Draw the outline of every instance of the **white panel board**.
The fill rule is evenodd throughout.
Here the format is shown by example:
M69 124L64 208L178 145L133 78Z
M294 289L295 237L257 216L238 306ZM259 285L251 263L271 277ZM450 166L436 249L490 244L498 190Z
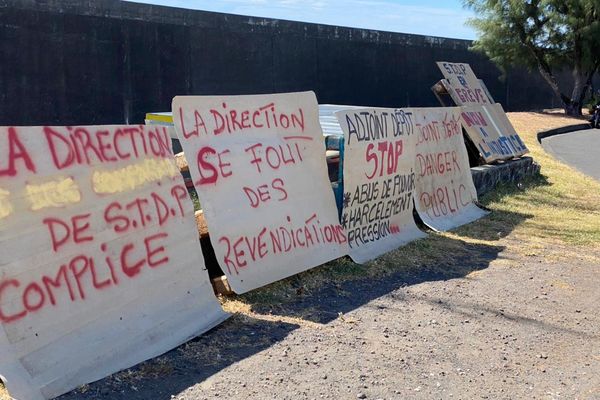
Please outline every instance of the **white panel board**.
M490 104L494 102L488 95L487 89L483 87L468 64L464 63L455 63L442 61L437 63L438 67L441 71L448 84L447 88L456 105L481 105Z
M514 128L507 116L501 104L499 103L495 103L488 106L483 107L485 111L489 116L491 121L495 123L502 137L506 137L503 140L510 149L516 158L530 152Z
M167 127L121 126L87 126L83 127L1 127L0 135L0 371L12 396L18 399L51 398L165 352L215 326L227 317L213 295L199 245L192 204L174 161Z
M317 102L313 92L243 96L188 96L176 97L173 102L174 123L190 167L190 171L203 209L216 255L234 291L242 293L295 274L347 254L347 240L338 220L334 197L327 175L324 139L319 123Z
M336 113L340 125L344 133L344 201L341 221L346 231L350 248L350 255L355 262L363 263L411 241L426 235L416 227L412 213L415 183L415 156L417 136L411 110L399 109L365 108L344 110Z
M483 106L474 105L461 107L461 123L470 139L475 145L486 162L510 159L525 154L528 150L521 138L515 131L499 103L493 105Z
M429 226L436 230L445 231L476 220L488 213L476 205L477 195L472 179L467 153L464 142L460 121L460 107L450 107L448 108L427 108L413 109L413 113L418 137L416 149L416 206L421 219Z

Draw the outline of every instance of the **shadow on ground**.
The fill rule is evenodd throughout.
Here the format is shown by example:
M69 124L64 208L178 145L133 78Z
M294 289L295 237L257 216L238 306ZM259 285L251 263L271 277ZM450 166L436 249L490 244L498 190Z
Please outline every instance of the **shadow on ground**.
M495 211L483 218L485 222L485 228L476 223L461 227L454 231L459 236L467 238L488 241L497 241L507 236L519 225L525 220L533 217L532 215L528 214L506 211Z
M563 112L549 112L547 111L539 110L537 111L531 111L532 114L535 114L546 117L561 118L567 118L579 120L586 122L590 117L589 113L584 115L579 116L575 116L567 115Z
M455 231L461 239L432 233L427 237L404 246L365 265L356 264L346 257L241 296L231 298L250 305L252 311L258 314L290 317L321 324L329 323L340 316L401 288L426 282L461 278L472 272L485 269L506 247L498 245L474 242L468 238L499 239L496 223L504 228L500 234L505 235L530 216L525 214L494 210L485 223L476 222ZM298 324L257 319L235 313L229 320L202 336L193 340L162 356L60 397L59 400L84 399L153 399L166 400L192 386L204 381L214 374L281 341L294 330L300 328Z
M507 236L518 226L528 219L532 218L533 215L520 212L515 212L503 210L495 210L479 221L458 228L455 231L459 236L474 239L489 241L494 241L499 240ZM494 203L501 203L506 196L515 199L525 195L524 190L531 189L545 188L551 186L546 176L541 174L534 177L528 177L518 184L500 184L493 191L486 194L479 199L484 206ZM560 199L552 199L551 193L546 192L537 199L531 190L529 190L527 194L528 199L535 197L539 204L556 202L559 203Z
M463 241L435 235L383 256L366 265L355 264L348 259L338 262L335 268L340 269L348 268L354 274L362 272L366 275L358 279L335 279L335 277L327 277L319 288L307 289L302 275L289 279L287 283L293 289L290 295L264 301L259 297L249 296L247 300L255 313L270 314L297 318L323 324L330 322L338 317L400 288L425 282L453 279L465 276L471 272L487 268L505 247L501 246L468 243ZM403 257L420 249L430 255L435 251L438 256L422 256L424 262L416 266ZM381 269L381 276L371 274L370 268ZM437 253L442 247L446 253ZM338 273L343 274L343 270Z
M155 358L128 370L83 387L58 398L60 400L102 399L145 400L143 399L170 400L175 395L194 385L202 382L219 371L243 359L262 351L285 338L288 334L300 326L282 322L272 322L260 320L237 314L219 326L198 338L194 339L162 356Z
M428 303L433 307L440 307L445 309L454 314L460 315L462 319L467 318L467 319L476 320L481 318L485 315L490 315L534 329L540 329L549 332L556 332L565 335L572 335L587 340L597 340L599 336L575 329L563 326L559 323L553 323L542 320L524 316L504 309L498 309L485 306L479 303L471 302L464 302L453 300L450 302L444 299L430 296L423 296L419 299Z

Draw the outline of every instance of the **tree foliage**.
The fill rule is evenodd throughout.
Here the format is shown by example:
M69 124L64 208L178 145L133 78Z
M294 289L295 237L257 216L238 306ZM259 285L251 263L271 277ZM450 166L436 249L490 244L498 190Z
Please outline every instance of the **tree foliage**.
M465 5L475 11L476 17L471 19L470 24L479 32L479 37L474 43L473 48L484 53L494 62L502 68L519 65L538 69L541 74L557 96L561 99L568 114L581 114L581 107L594 75L600 64L600 0L464 0ZM570 95L561 92L556 77L556 71L567 69L573 72L573 89Z

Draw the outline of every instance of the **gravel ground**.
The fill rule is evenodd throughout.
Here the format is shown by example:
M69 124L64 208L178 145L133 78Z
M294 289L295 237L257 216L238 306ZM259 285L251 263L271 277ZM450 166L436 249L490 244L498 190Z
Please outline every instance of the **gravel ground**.
M600 399L600 318L597 308L600 303L599 249L580 254L559 245L528 252L515 251L518 239L507 235L493 246L467 244L475 262L465 259L463 265L449 264L440 272L408 276L400 272L379 280L349 281L325 287L317 293L301 293L281 308L257 309L251 316L239 314L207 334L157 359L66 395L61 399L211 399L216 398L239 399L512 399Z

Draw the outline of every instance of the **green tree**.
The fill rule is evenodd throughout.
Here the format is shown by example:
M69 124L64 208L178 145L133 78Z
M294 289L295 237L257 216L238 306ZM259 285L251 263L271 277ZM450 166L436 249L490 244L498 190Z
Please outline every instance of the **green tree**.
M479 38L474 42L473 49L484 53L495 63L503 69L510 66L525 66L531 69L537 69L556 95L563 103L565 112L570 115L581 115L582 104L591 85L592 79L600 64L600 0L464 0L464 4L475 12L476 16L468 22L479 32ZM556 78L556 71L571 70L573 77L573 87L570 96L562 92Z

